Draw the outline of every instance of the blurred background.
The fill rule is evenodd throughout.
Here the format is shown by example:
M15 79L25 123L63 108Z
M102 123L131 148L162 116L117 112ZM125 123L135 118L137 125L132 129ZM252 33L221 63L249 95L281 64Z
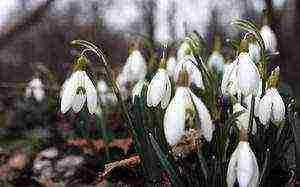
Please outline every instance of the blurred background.
M70 41L76 39L83 39L94 43L102 47L108 57L116 77L127 58L130 42L141 39L146 39L154 43L175 42L183 39L186 32L195 30L199 32L204 40L211 51L214 35L221 36L223 45L222 49L227 60L232 59L232 54L227 55L226 51L229 46L225 39L239 37L241 33L230 24L232 18L244 18L254 20L258 26L262 26L263 9L268 8L272 10L269 20L272 28L277 35L280 54L272 60L274 64L279 65L283 81L290 93L297 98L297 106L300 107L300 39L299 35L300 29L300 0L184 0L52 0L0 0L0 119L0 136L7 134L7 128L16 129L21 128L25 124L34 126L34 123L40 123L46 126L58 120L59 106L59 93L60 87L72 68L72 64L77 51L70 46ZM38 111L31 109L32 105L41 106L36 103L28 103L23 100L26 96L26 88L31 80L36 77L40 78L44 85L46 98L51 95L46 101L48 106L44 108L40 107ZM103 75L100 67L99 72L95 72L99 80ZM47 118L38 117L40 113L48 113Z

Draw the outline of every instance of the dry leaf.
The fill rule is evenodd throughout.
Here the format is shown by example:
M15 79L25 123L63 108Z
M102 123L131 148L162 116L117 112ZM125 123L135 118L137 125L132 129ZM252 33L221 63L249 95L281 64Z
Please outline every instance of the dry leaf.
M119 161L117 161L107 164L105 164L105 169L103 173L101 173L99 177L100 177L101 181L107 176L110 175L113 170L117 168L124 167L130 169L134 168L140 164L141 160L139 156L137 155L131 157L130 158Z
M133 143L132 138L127 138L125 139L114 139L109 145L109 147L115 147L119 148L123 150L126 155L127 153L130 148L130 147L132 144Z

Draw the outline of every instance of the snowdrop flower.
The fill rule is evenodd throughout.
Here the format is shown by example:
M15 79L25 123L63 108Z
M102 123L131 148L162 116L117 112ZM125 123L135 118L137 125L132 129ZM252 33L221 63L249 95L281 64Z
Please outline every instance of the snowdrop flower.
M76 70L71 76L70 78L66 80L62 88L61 97L61 111L62 113L66 113L70 108L72 108L74 112L79 112L82 108L85 103L86 99L89 112L93 115L96 111L97 105L97 93L96 89L94 85L84 70Z
M148 87L147 94L147 104L150 108L151 106L156 107L160 102L162 108L165 109L169 103L171 96L171 83L168 74L167 70L165 68L166 65L165 58L162 58L160 63L160 67L155 75L151 81Z
M261 28L260 33L263 39L265 47L267 51L268 52L272 54L278 54L279 52L277 50L277 40L276 36L274 32L268 25L265 25Z
M168 143L173 146L177 143L186 132L186 123L188 110L196 111L200 120L199 121L198 127L202 127L200 129L202 134L206 139L207 141L211 141L214 128L210 115L208 110L202 101L194 94L192 92L188 86L188 74L184 69L180 73L179 79L177 83L177 87L174 98L171 101L165 113L164 120L164 132Z
M144 79L139 81L134 85L134 86L132 90L132 103L134 103L135 99L135 97L141 97L142 92L144 85L147 85L147 83Z
M257 68L251 59L248 52L246 52L242 51L233 63L226 67L222 82L221 89L223 94L228 95L239 93L239 92L245 96L252 94L256 95L259 84L260 78L259 72ZM244 40L241 42L242 50L249 48L248 47L244 42L248 42Z
M284 120L285 118L285 105L282 98L278 92L276 88L277 86L278 88L279 81L279 77L280 71L279 67L278 67L273 70L271 75L268 81L268 88L266 91L266 93L261 100L259 104L258 112L258 116L262 124L266 125L270 120L274 123L280 122Z
M228 187L233 187L235 183L236 179L238 181L239 187L256 187L258 186L259 178L259 170L257 162L255 155L251 149L249 143L246 141L240 141L238 145L235 150L231 156L227 172L227 183Z
M245 128L243 129L248 130L250 114L250 110L249 110L244 107L239 103L236 103L233 107L233 111L234 113L242 111L245 111L242 114L237 117L237 126L241 131L241 128ZM255 120L253 120L252 133L255 134L256 134L256 124Z
M43 99L45 95L44 86L40 79L39 78L35 78L29 82L27 88L26 86L25 97L28 98L32 96L39 102L41 102Z
M123 80L125 80L129 82L133 82L141 80L145 78L147 69L146 64L146 62L139 50L133 50L129 56L123 69L121 74L124 76Z
M266 90L266 94L265 95L261 100L259 104L258 115L260 120L262 124L266 125L269 121L272 121L274 123L283 121L285 118L285 106L283 101L281 97L276 88L270 88Z
M175 72L175 69L177 62L175 57L172 56L168 58L167 63L167 70L169 77L173 77Z
M204 86L201 73L197 66L198 63L194 57L190 55L188 55L186 56L178 62L175 68L174 80L177 81L182 67L185 67L187 72L188 72L189 76L189 81L190 83L194 83L198 88L204 89Z
M213 52L210 56L207 63L209 68L210 69L212 70L217 74L218 78L222 79L222 77L224 70L224 59L222 55L221 55L219 51L213 51Z

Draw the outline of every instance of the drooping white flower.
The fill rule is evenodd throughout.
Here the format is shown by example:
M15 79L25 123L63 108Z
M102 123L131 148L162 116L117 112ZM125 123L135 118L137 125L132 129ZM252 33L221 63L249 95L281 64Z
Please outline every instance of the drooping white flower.
M127 59L126 63L121 73L123 77L123 81L133 82L141 80L145 78L147 69L146 64L146 62L139 50L134 50L132 52Z
M260 33L263 39L265 47L267 51L268 52L272 54L278 54L279 52L277 50L277 40L276 36L274 32L268 25L265 25L261 28Z
M166 69L160 68L159 68L157 72L151 81L148 87L147 94L147 104L150 108L151 106L156 107L160 102L162 108L165 109L169 103L171 96L171 83Z
M214 127L208 110L199 97L193 94L191 90L187 87L183 87L179 86L181 87L177 87L176 92L174 97L171 101L166 111L164 118L164 130L167 141L171 146L176 144L181 138L185 134L185 130L186 114L188 109L193 108L194 105L200 120L198 125L201 127L201 132L208 142L212 139L212 134L214 130Z
M282 121L285 119L285 106L283 101L281 97L276 88L272 88L272 87L268 89L267 88L266 93L260 101L258 111L258 116L262 124L266 125L270 121L272 121L274 123Z
M198 88L204 89L204 86L201 73L197 66L198 64L198 63L194 57L190 55L186 55L185 57L178 62L175 68L175 73L174 77L175 81L177 81L179 76L179 73L183 67L185 67L187 72L188 72L189 77L189 81L190 83L194 83Z
M225 68L225 72L223 77L221 89L223 94L227 95L230 94L235 94L239 92L240 92L245 96L249 96L247 95L252 94L256 95L257 93L260 80L260 77L259 72L257 68L251 59L249 55L249 53L243 52L241 52L235 61L231 64Z
M233 106L233 110L234 114L236 112L245 111L242 114L237 117L237 126L239 129L244 128L246 130L248 130L249 125L250 111L251 110L249 110L244 107L239 103L237 103ZM255 134L256 134L256 129L257 131L256 126L257 128L255 120L253 120L252 133Z
M72 74L70 78L66 80L62 87L61 96L61 111L62 113L66 113L70 108L72 108L74 112L79 112L82 108L86 100L87 100L87 106L90 113L93 114L96 112L97 104L97 92L95 87L93 83L88 76L85 71L79 70L77 70Z
M224 61L225 61L223 57L220 53L219 51L213 51L213 52L210 56L207 63L208 64L208 68L209 68L215 72L216 72L218 76L222 76L224 71Z
M135 97L141 97L143 87L145 86L143 85L147 85L146 81L144 79L139 81L134 85L134 86L132 90L132 103L134 103L135 99Z
M175 72L175 69L177 62L175 57L172 56L168 58L167 63L167 70L169 77L173 77Z
M32 96L39 102L41 102L45 96L44 86L40 79L39 78L35 78L29 82L27 87L26 88L25 93L25 97L28 98Z
M255 155L251 149L249 143L245 141L240 141L238 145L235 150L231 156L227 172L227 183L228 187L233 187L235 183L236 179L237 180L240 187L256 187L258 186L259 178L259 170L257 162Z

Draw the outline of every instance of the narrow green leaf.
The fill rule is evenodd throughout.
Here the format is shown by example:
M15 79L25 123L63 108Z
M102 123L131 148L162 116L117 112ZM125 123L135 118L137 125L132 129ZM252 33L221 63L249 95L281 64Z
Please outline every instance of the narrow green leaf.
M163 152L157 142L154 138L150 132L149 135L149 136L151 144L156 152L157 156L158 155L160 162L160 163L166 171L170 177L171 178L171 182L173 186L177 186L177 178L178 178L174 168L173 167L170 162L169 162L167 157Z

